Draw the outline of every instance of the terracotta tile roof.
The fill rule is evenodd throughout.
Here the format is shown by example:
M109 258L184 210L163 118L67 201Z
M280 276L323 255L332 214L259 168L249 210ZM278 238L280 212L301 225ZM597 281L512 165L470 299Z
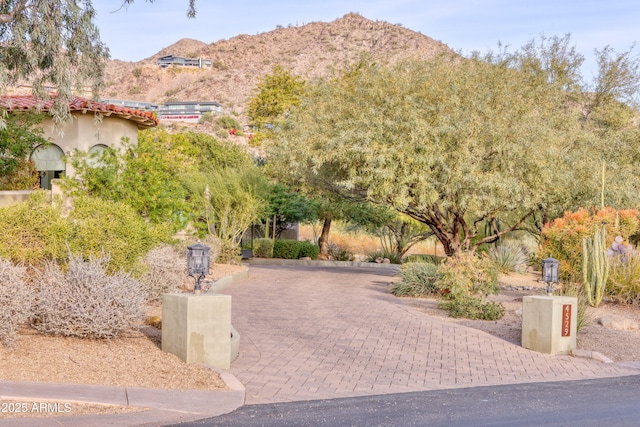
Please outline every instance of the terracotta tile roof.
M136 122L139 129L144 129L157 126L159 121L152 112L138 110L97 101L94 101L79 97L74 97L69 104L69 108L71 112L77 112L88 113L86 112L100 113L106 116L114 116L119 117ZM32 96L28 95L16 95L14 96L4 96L0 97L0 107L5 107L12 111L21 110L37 110L47 112L54 101L47 101L39 100Z

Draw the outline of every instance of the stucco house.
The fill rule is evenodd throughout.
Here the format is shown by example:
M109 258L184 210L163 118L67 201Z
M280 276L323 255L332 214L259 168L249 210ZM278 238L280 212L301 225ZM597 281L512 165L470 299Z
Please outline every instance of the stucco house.
M122 144L122 139L126 138L133 143L137 143L138 130L154 127L159 124L154 112L142 111L76 97L69 104L72 120L62 124L56 128L52 118L47 117L42 124L45 137L51 144L36 146L30 157L34 162L40 174L40 186L44 189L52 189L51 180L64 175L73 176L74 172L68 160L76 149L89 153L102 150L106 147L119 148ZM46 114L53 102L40 101L31 96L18 95L1 97L0 106L14 112L38 110ZM3 195L15 199L17 195ZM95 119L101 115L101 122ZM4 204L0 199L0 207Z

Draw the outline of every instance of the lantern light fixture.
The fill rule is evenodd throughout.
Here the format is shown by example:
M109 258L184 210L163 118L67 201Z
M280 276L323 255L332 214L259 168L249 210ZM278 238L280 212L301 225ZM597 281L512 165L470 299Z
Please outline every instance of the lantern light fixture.
M195 278L194 293L200 295L201 289L200 281L209 273L209 254L210 248L202 244L199 241L195 244L188 247L187 260L188 276Z
M559 283L559 260L552 258L546 258L542 260L542 281L547 284L547 295L553 295L553 283Z

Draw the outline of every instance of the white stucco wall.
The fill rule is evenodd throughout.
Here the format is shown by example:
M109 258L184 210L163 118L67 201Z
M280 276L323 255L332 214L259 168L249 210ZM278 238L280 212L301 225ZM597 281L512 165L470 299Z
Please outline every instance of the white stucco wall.
M97 145L107 146L117 149L122 147L122 139L127 138L133 145L138 143L138 125L135 121L116 116L104 116L102 122L97 124L94 119L94 113L90 111L86 113L76 111L72 112L73 121L64 124L56 129L51 118L47 118L42 125L44 132L44 137L63 151L65 156L70 157L76 149L85 152ZM31 191L0 191L0 207L11 205L27 199ZM75 173L68 158L65 167L65 174L72 177Z
M95 145L105 145L116 149L122 147L121 139L126 138L132 143L137 144L138 134L138 127L136 123L120 117L104 116L101 123L96 123L92 112L85 113L73 112L73 121L63 124L57 130L52 120L48 119L43 123L44 136L62 149L66 156L71 156L75 149L86 152ZM74 172L69 161L66 162L66 176L73 176Z
M27 190L22 190L20 191L0 191L0 208L16 204L27 200L33 191Z
M73 121L63 124L58 130L54 128L53 120L47 119L43 125L45 132L45 138L51 138L52 142L61 147L65 153L77 149L85 152L95 145L100 144L116 148L121 146L120 142L123 137L128 138L132 143L137 143L137 136L138 128L136 123L119 117L104 117L101 123L96 124L93 113L72 113Z

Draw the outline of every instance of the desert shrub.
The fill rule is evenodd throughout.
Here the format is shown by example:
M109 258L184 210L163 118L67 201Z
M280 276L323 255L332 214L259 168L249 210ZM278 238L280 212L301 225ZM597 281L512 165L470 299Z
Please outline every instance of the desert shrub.
M16 161L17 165L13 171L0 175L0 191L13 190L33 190L38 189L40 185L38 171L34 162L29 159L18 159Z
M203 114L199 120L199 123L213 123L214 121L214 116L212 112L208 111Z
M609 297L618 302L629 304L640 304L640 255L632 253L630 253L625 256L613 256L609 258L609 262L610 268L609 273L609 277L606 288L606 292Z
M434 285L438 277L437 272L437 266L431 263L417 262L403 264L400 271L401 277L401 281L394 285L391 289L391 293L397 296L405 296L416 297L432 295L438 293L438 288Z
M250 139L249 137L248 144L252 147L261 147L265 141L267 141L269 138L270 133L261 131L258 131L250 135Z
M219 138L224 140L224 139L229 137L229 133L228 131L223 129L220 129L215 131L215 136Z
M94 197L80 196L73 199L73 207L67 219L73 223L74 235L68 240L69 247L74 254L81 253L86 257L90 256L99 257L102 252L109 253L110 261L108 268L110 273L121 270L131 272L138 277L144 270L142 259L149 250L163 241L169 240L169 230L161 226L155 226L148 223L141 217L128 204L108 201Z
M308 257L314 260L318 258L320 250L319 246L309 241L298 241L299 251L298 258Z
M27 265L36 265L48 260L64 261L67 256L66 242L73 236L73 224L63 218L60 203L50 203L50 196L44 191L39 191L32 194L27 201L0 209L0 230L2 230L2 239L0 239L0 257L10 260L15 263L23 263Z
M175 247L168 245L163 245L149 251L142 260L146 268L140 280L141 284L146 292L148 301L159 301L163 294L175 291L179 285L183 282L187 274L186 257L181 254Z
M258 238L253 241L253 254L255 257L266 258L271 258L273 255L273 246L274 248L273 240L269 238Z
M446 258L446 257L428 254L413 254L406 256L403 260L404 263L417 262L424 262L431 263L436 265L440 265Z
M300 247L298 241L294 240L284 239L278 239L274 241L273 250L273 258L290 259L298 259L300 252Z
M228 130L235 129L239 129L241 128L240 124L235 118L228 116L222 116L218 118L217 117L216 124L224 129Z
M209 252L210 262L211 265L217 262L222 263L226 262L221 262L223 246L226 244L221 239L214 235L208 234L202 239L201 243L209 248ZM232 254L225 254L224 258L227 259L236 252L238 252L237 244L235 249L232 247L227 250ZM183 252L184 256L184 261L186 266L186 245Z
M91 257L86 261L80 257L70 255L66 272L55 262L48 262L37 281L37 294L34 308L33 327L43 333L47 334L97 339L115 337L123 331L132 328L143 319L146 303L146 293L139 282L123 271L119 271L111 275L107 273L109 261L109 256Z
M499 271L504 273L513 272L522 273L526 271L527 263L527 255L525 254L520 246L514 243L508 243L502 245L490 247L487 253L488 259L492 262Z
M217 258L216 262L223 264L239 264L241 261L241 253L240 246L235 241L226 239L220 239L220 249ZM210 258L212 260L216 258Z
M402 260L400 256L396 253L392 251L381 249L382 250L377 250L370 252L366 254L368 262L378 262L379 259L389 259L390 263L395 264L401 264Z
M505 312L504 304L490 301L484 301L480 298L471 296L464 296L453 299L444 299L438 302L438 307L448 311L449 315L454 318L463 317L470 319L491 320L497 320L503 317Z
M329 244L328 251L331 258L337 261L354 261L354 255L345 247L340 246L335 244Z
M13 347L17 336L17 328L19 324L27 321L32 314L34 296L33 292L25 283L25 276L26 270L24 266L16 265L5 259L0 259L0 342L7 347Z
M55 200L53 204L46 192L35 192L26 202L0 209L0 227L3 231L3 238L0 242L0 256L16 263L24 263L28 265L38 265L48 261L55 261L62 265L67 262L69 249L74 254L81 253L86 256L98 256L103 252L109 253L111 258L110 271L123 270L141 274L143 270L141 260L148 250L162 241L169 240L169 229L161 225L156 226L148 224L127 205L85 196L78 196L73 199L73 208L65 218L61 201Z
M485 259L470 253L463 252L452 257L450 257L438 267L438 278L436 285L444 295L451 299L475 295L485 296L497 292L497 286L498 270L494 267L492 263Z
M606 246L609 247L617 236L621 236L626 241L634 239L640 231L639 211L633 209L617 210L610 208L606 208L596 212L590 212L584 209L573 212L565 212L564 216L556 219L545 225L542 230L539 258L553 257L559 260L559 272L561 281L574 282L582 282L582 242L583 238L592 236L597 228L604 223L607 239Z

